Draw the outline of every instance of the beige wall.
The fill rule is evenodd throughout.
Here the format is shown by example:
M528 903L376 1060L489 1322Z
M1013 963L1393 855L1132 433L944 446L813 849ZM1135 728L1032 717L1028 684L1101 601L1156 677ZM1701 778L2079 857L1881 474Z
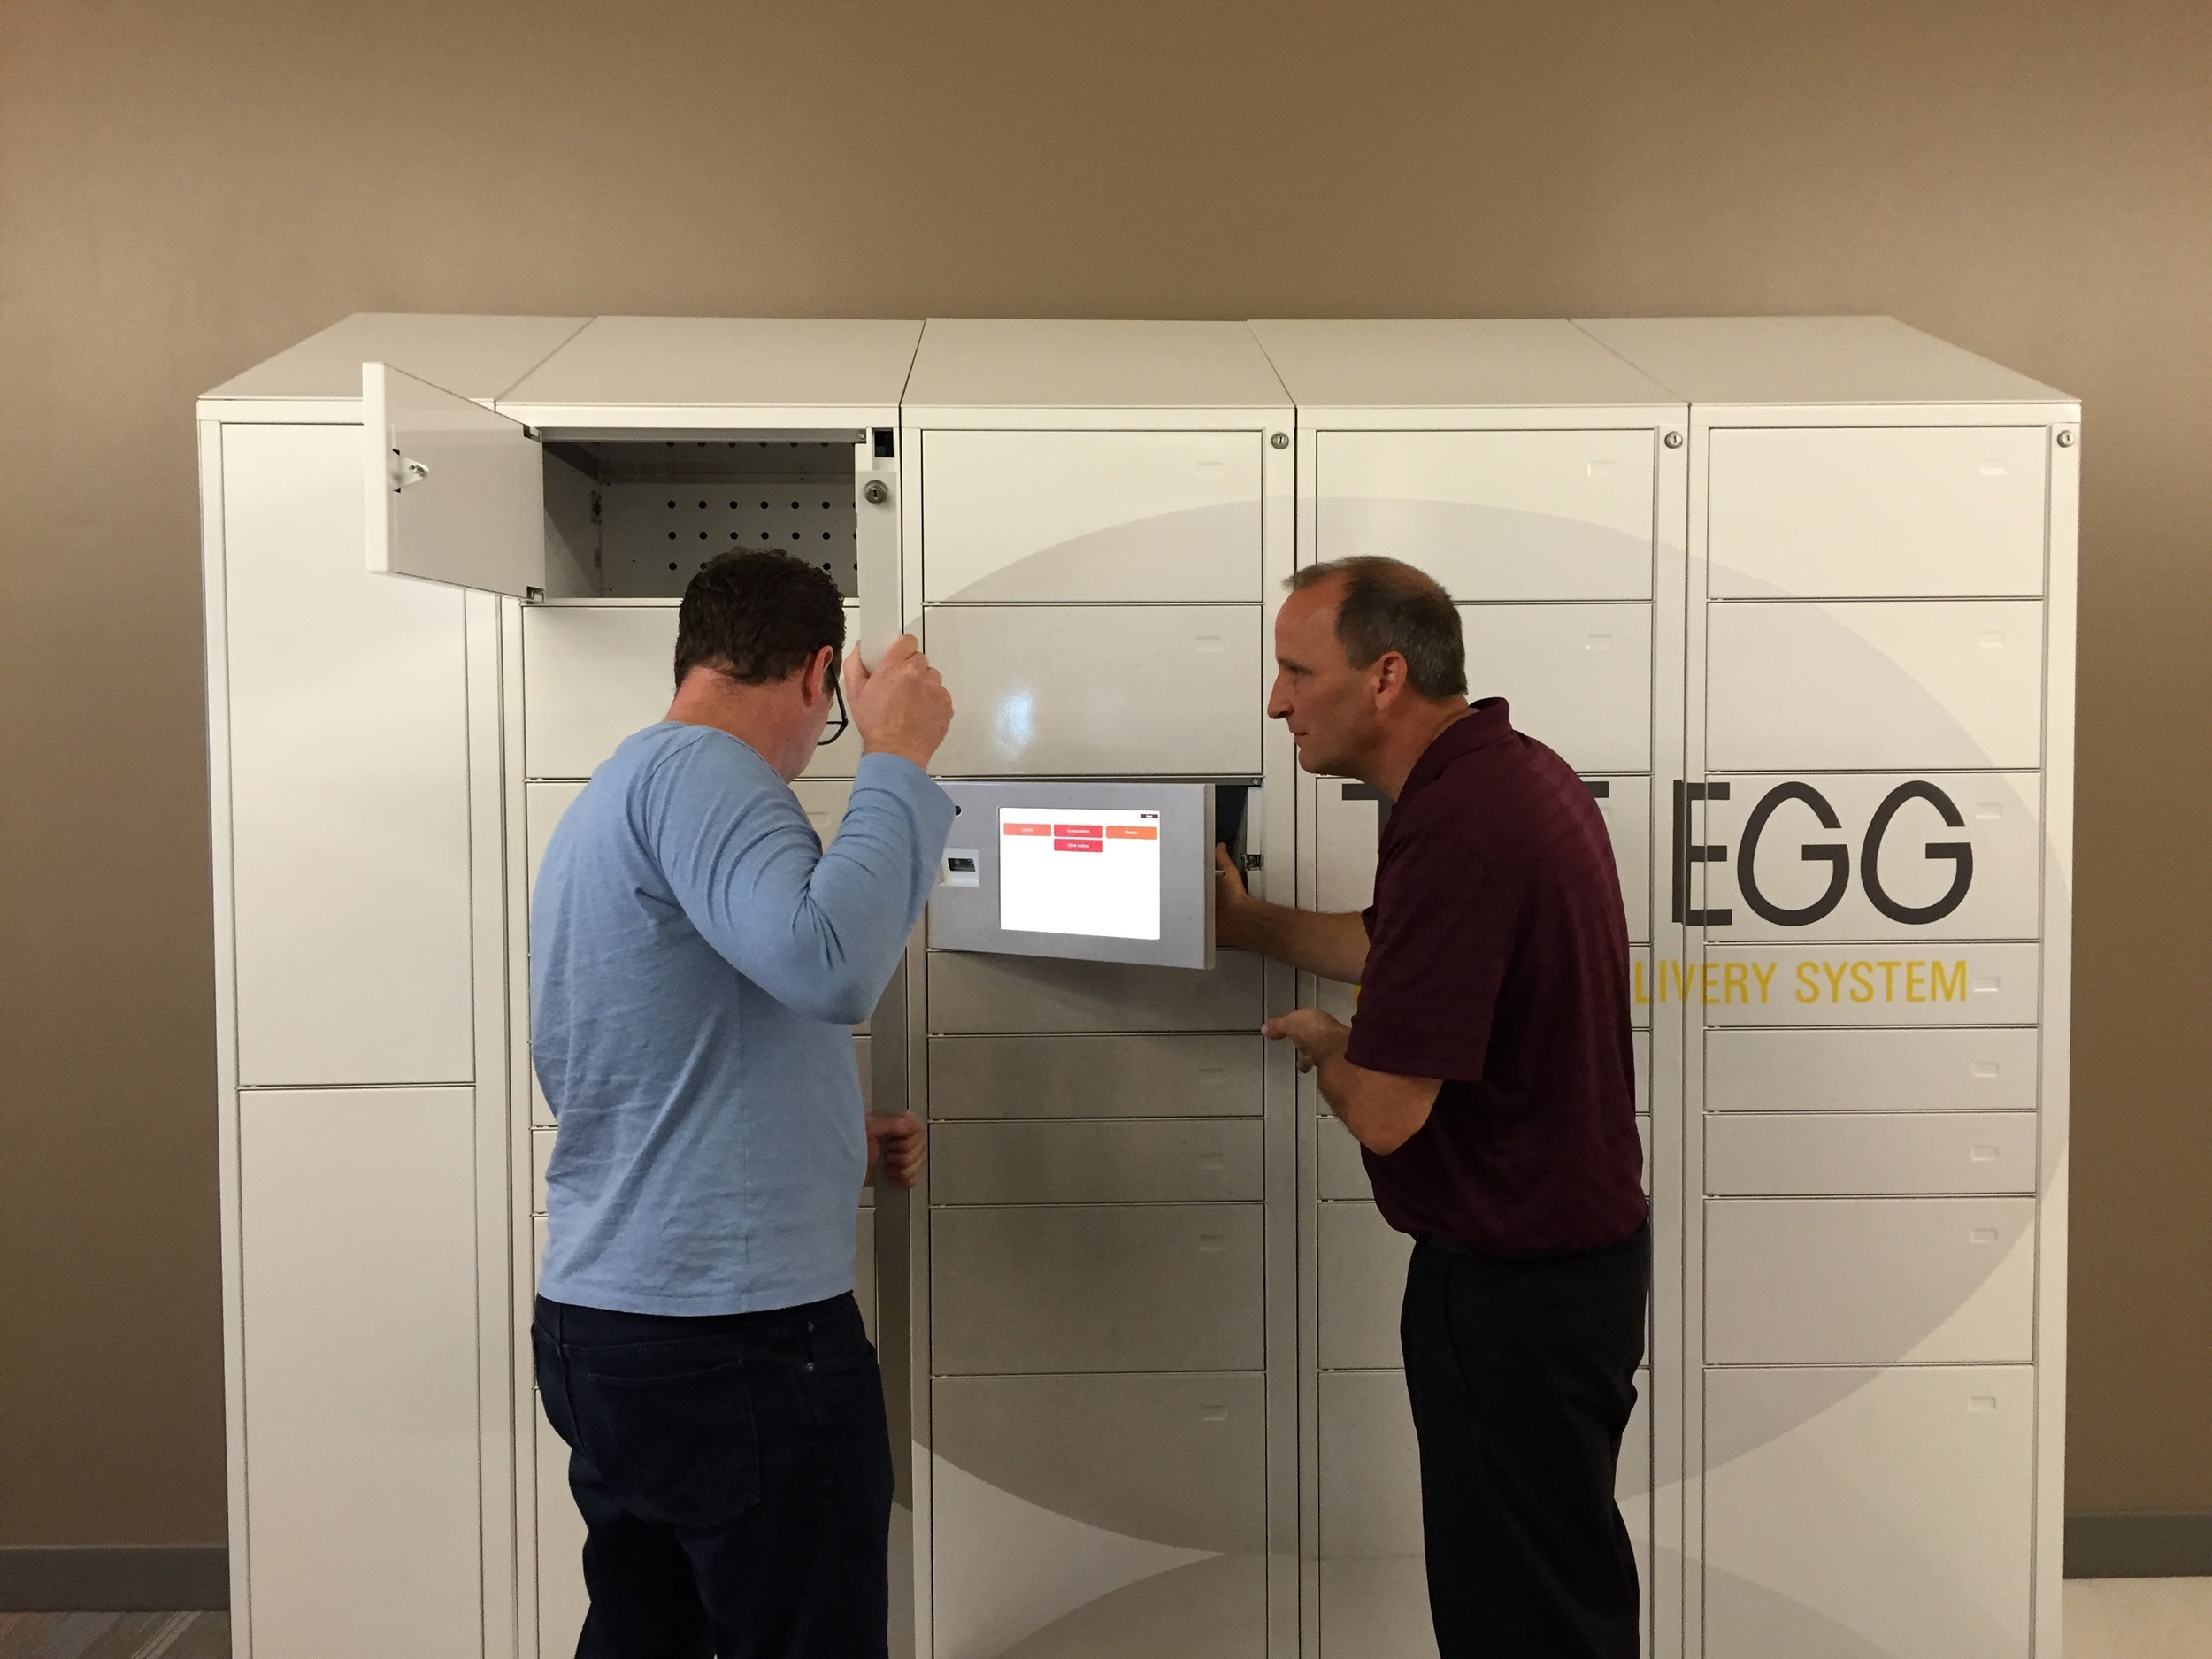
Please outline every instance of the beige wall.
M1745 0L1548 4L762 4L686 0L607 4L7 2L0 27L0 1544L209 1541L224 1530L193 394L353 309L567 312L1261 316L1886 311L2080 395L2085 402L2072 1507L2212 1507L2212 1020L2204 1009L2212 921L2205 725L2212 674L2212 5L1993 0L1811 6Z

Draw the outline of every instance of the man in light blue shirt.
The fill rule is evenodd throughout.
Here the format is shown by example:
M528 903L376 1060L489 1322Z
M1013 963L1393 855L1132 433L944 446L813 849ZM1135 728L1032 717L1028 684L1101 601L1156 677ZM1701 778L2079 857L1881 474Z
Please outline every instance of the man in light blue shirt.
M842 603L826 574L783 555L745 551L712 560L689 585L680 614L673 702L664 720L626 739L570 806L549 841L533 895L533 1061L559 1126L548 1175L549 1232L532 1340L548 1418L572 1449L570 1486L588 1527L583 1565L591 1600L578 1659L884 1654L891 1466L879 1372L851 1293L856 1201L872 1149L889 1179L912 1186L924 1153L918 1121L864 1114L849 1028L874 1008L920 915L955 814L924 769L950 722L950 697L910 637L868 672L855 655L843 668L864 750L841 826L825 849L789 787L822 740L840 686Z

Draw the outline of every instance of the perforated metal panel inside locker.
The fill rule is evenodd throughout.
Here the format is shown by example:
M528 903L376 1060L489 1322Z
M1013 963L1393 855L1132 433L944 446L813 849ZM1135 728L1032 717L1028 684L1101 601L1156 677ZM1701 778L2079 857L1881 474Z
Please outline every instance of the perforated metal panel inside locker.
M852 446L847 442L665 441L582 446L600 503L599 545L602 592L611 597L675 596L703 564L718 553L742 547L780 550L826 570L847 598L857 595L856 498Z

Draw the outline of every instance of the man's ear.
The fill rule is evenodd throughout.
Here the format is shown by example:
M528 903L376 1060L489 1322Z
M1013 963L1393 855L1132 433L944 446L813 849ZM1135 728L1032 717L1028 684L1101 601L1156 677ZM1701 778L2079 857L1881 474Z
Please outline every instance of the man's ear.
M821 647L802 669L802 692L805 703L810 706L815 702L826 699L829 695L827 686L828 677L834 665L836 656L834 647Z
M1402 654L1388 650L1379 657L1371 671L1375 675L1374 697L1377 709L1388 709L1404 693L1409 684L1407 663Z

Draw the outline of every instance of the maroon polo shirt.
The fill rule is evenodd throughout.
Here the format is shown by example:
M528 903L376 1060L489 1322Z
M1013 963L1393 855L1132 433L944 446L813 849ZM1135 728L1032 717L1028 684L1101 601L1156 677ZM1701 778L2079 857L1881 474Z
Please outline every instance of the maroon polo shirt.
M1488 698L1439 735L1414 764L1381 835L1374 905L1364 914L1370 941L1347 1058L1365 1069L1443 1080L1428 1122L1392 1155L1363 1154L1381 1213L1399 1231L1454 1239L1486 1256L1537 1256L1595 1249L1626 1240L1647 1217L1635 1121L1627 931L1609 833L1587 786L1554 750L1512 728L1506 702Z

